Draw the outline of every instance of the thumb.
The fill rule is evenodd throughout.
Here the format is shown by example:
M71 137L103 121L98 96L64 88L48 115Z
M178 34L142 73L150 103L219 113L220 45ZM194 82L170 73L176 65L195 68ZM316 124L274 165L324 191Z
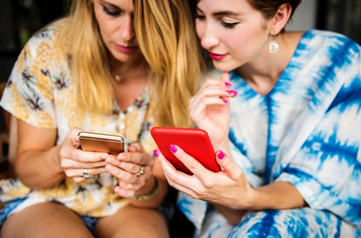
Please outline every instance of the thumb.
M227 174L231 179L235 181L239 181L242 177L243 172L241 168L236 164L234 162L230 157L221 150L219 150L216 154L217 159L217 163L219 164L222 169L223 167L223 172Z
M221 77L221 81L226 82L224 83L229 83L230 81L230 77L228 72L226 71L222 73Z

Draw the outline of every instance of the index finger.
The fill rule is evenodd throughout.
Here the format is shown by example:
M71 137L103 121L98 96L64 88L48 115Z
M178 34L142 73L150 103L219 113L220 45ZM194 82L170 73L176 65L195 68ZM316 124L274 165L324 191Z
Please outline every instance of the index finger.
M61 157L66 158L80 162L85 163L95 162L104 161L104 160L108 155L107 153L97 152L92 152L84 151L80 149L79 149L69 146L65 147L63 147L60 152Z
M206 181L209 174L214 172L207 169L195 158L189 155L181 148L175 145L170 145L170 149L173 154L192 172L194 176L198 177L202 182ZM213 159L215 158L211 158L209 159Z

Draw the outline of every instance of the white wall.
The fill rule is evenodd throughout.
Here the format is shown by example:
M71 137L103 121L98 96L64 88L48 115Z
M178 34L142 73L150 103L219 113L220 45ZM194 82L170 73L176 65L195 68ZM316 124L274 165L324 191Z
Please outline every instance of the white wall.
M312 29L316 27L317 2L317 0L302 0L301 4L299 5L294 14L292 20L288 24L286 28L288 30L305 30Z

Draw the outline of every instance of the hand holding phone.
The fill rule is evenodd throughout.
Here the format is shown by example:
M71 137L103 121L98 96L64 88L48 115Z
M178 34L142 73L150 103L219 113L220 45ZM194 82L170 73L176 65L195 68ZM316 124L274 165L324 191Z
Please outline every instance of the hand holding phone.
M85 151L99 152L103 152L111 154L117 155L120 153L125 151L124 137L117 135L105 134L89 132L79 132L78 137L81 145L81 149Z
M214 172L222 171L216 161L216 155L208 135L207 132L201 129L184 128L166 127L153 127L150 132L157 145L159 149L162 153L173 165L177 169L183 172L189 174L193 173L170 151L169 146L173 144L181 148L188 154L199 161L204 167Z

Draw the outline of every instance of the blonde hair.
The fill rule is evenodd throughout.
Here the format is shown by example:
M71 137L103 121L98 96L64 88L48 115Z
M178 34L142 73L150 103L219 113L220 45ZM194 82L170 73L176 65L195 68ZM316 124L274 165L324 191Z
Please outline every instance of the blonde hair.
M110 113L113 107L114 90L111 84L110 64L107 50L102 40L94 13L92 0L73 0L70 9L70 15L67 20L69 21L68 34L68 39L71 40L70 46L71 60L71 74L74 84L76 95L75 100L82 106L96 112Z
M134 0L134 29L140 49L146 62L140 64L150 66L151 73L148 83L150 102L150 109L153 113L156 125L188 127L192 125L188 110L188 102L191 96L196 92L203 65L192 19L186 0ZM76 100L85 108L89 108L95 112L111 113L114 92L111 82L111 73L108 51L102 40L94 13L92 0L73 0L69 18L70 23L68 35L71 40L70 49L72 59L71 66L72 75L76 93Z
M139 46L148 63L155 72L151 75L150 84L153 85L150 95L152 99L151 104L151 108L154 112L156 122L161 125L171 126L188 127L192 125L188 110L188 101L198 88L200 78L202 73L203 63L200 51L200 47L195 32L194 25L187 2L183 0L134 0L135 11L134 28L136 33Z

